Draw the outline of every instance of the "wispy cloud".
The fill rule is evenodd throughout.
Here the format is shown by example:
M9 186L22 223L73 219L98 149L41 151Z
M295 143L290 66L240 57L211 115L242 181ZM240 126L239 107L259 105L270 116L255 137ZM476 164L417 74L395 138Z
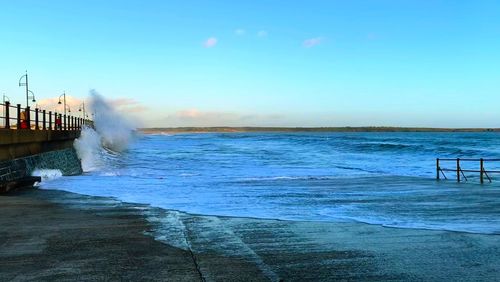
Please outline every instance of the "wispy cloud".
M268 32L264 30L260 30L262 31L258 31L257 36L260 37L266 37L268 36Z
M239 36L247 34L245 33L247 32L243 29L236 29L234 33Z
M149 108L143 105L139 102L131 98L119 98L117 99L113 99L109 100L109 103L114 106L117 110L122 112L139 113L147 111Z
M324 38L320 37L318 37L314 38L307 39L303 42L303 46L307 48L310 48L316 46L320 44L324 41Z
M232 112L208 111L202 111L194 108L179 111L167 117L165 121L169 126L239 126L268 125L276 125L283 121L284 116L277 114L243 114Z
M205 114L196 109L185 109L187 110L183 110L176 113L176 117L183 119L193 119L198 118L204 115L206 115Z
M39 100L34 106L36 106L40 109L43 109L49 111L59 112L64 112L63 100L62 96L59 100L59 97L55 97L51 98L48 98ZM66 100L67 110L70 110L74 112L78 111L81 106L82 106L83 100L69 95L66 95ZM58 104L59 101L61 101L61 104Z
M107 102L119 111L121 112L136 113L146 112L149 108L143 105L139 102L133 99L129 98L119 98L117 99L107 99ZM40 109L44 109L48 111L63 112L64 108L63 104L58 104L59 100L59 97L53 97L40 100L36 104ZM83 99L80 99L66 94L66 100L67 110L70 110L74 113L78 112L79 110L83 108L83 104L85 101L85 107L87 111L90 111L90 103L89 103ZM60 101L63 102L63 98L61 97Z
M204 40L203 46L206 48L209 48L214 47L217 43L218 42L217 38L213 37L208 38L205 42Z

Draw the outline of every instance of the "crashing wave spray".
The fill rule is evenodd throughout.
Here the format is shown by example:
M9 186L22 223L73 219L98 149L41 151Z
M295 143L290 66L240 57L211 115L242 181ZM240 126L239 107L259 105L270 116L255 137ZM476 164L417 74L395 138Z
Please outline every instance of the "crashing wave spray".
M104 150L101 144L101 138L98 133L89 127L85 126L82 129L80 137L74 141L74 147L80 160L81 160L82 169L86 172L95 170L103 166L103 160L102 155L104 154Z
M117 112L112 106L105 101L103 97L93 90L91 92L91 102L90 107L95 114L94 119L94 125L95 129L100 136L103 146L115 152L120 152L126 149L133 136L133 131L134 129L130 122L122 115Z
M85 126L82 130L79 138L74 141L74 146L82 165L82 169L86 172L95 170L101 168L105 165L105 157L109 154L105 149L115 152L120 152L126 149L133 137L134 127L108 103L95 90L90 91L91 99L90 107L94 114L94 128Z

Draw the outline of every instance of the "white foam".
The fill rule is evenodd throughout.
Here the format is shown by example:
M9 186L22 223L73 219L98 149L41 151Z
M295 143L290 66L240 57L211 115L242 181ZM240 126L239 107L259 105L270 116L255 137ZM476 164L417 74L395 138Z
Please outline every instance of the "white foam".
M100 95L95 90L91 90L91 100L90 107L95 114L94 119L94 125L95 129L101 137L101 141L104 146L116 152L120 152L126 149L133 137L134 128L131 123L126 117L119 113Z
M95 114L94 119L94 129L90 127L84 127L79 138L75 140L74 147L81 162L83 171L88 172L98 170L106 167L106 155L108 155L125 150L128 146L133 137L133 128L126 118L120 114L95 91L91 90L91 101L90 105L91 111Z
M83 171L86 172L93 171L103 166L103 162L101 157L103 149L101 145L101 139L96 131L89 127L84 127L81 132L80 137L74 141L74 147L81 162Z
M63 176L61 171L57 169L36 169L32 172L32 176L38 176L42 178L42 180L50 180L58 178Z

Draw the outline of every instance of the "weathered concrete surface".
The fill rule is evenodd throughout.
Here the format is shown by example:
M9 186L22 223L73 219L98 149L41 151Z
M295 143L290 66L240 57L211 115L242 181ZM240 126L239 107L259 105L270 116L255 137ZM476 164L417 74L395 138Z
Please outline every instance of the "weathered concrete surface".
M80 130L69 130L65 131L55 130L26 130L4 129L0 129L0 161L9 160L41 153L56 150L66 149L72 147L73 141L80 136Z
M90 197L57 191L32 190L19 195L0 198L0 280L112 280L141 281L148 280L195 281L203 279L209 281L344 281L499 281L500 236L440 231L389 228L358 223L299 222L191 215L184 213L153 208L144 205L124 204L109 199Z
M0 281L66 281L70 280L101 281L164 281L199 281L200 278L189 252L160 243L142 233L150 227L134 208L123 206L111 207L107 205L95 205L92 212L65 208L35 196L39 191L24 191L24 195L0 196Z

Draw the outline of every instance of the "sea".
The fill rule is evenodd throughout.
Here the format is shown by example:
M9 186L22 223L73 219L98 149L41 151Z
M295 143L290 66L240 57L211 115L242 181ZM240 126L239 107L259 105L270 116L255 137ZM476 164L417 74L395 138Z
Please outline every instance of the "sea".
M44 178L39 189L54 189L95 196L110 197L120 201L143 204L192 214L297 221L346 222L358 222L397 228L412 228L488 234L500 234L500 175L491 174L492 182L479 183L479 173L466 172L461 182L457 184L455 172L444 172L440 180L436 180L436 158L500 158L500 134L492 132L464 133L355 132L351 133L331 132L295 132L291 133L269 132L235 133L180 133L136 134L119 150L111 150L112 146L95 148L102 138L89 127L82 134L81 140L75 142L85 173L77 176L61 176L57 173L42 172ZM463 162L462 169L479 170L479 162ZM485 170L500 170L500 162L485 162ZM442 161L442 168L455 168L456 162Z

